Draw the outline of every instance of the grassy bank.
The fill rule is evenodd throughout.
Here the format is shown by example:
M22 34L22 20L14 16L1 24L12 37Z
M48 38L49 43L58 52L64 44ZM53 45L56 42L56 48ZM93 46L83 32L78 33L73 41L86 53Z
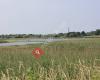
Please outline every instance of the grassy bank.
M0 40L0 43L8 43L8 41L6 40Z
M0 39L0 43L5 43L16 42L17 40L21 40L22 39L17 39L13 38L15 39Z
M95 38L91 39L87 38L88 39L72 39L61 42L55 42L48 44L38 44L22 46L0 47L0 80L100 80L100 44L100 40L99 38ZM45 54L39 59L35 59L33 55L32 54L32 50L36 47L41 47L45 52Z

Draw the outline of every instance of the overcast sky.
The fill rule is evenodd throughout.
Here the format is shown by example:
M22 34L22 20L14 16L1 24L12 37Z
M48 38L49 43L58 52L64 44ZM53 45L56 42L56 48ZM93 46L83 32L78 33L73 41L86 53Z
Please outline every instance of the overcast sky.
M70 31L83 31L81 30L89 31L94 30L98 28L100 29L100 0L0 0L0 34L7 34L26 33L39 34L56 33L63 32L67 32L68 26L70 29Z

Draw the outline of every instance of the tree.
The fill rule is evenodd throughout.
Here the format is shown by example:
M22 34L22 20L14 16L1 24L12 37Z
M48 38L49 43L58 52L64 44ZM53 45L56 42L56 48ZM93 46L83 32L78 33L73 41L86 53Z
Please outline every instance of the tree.
M81 36L80 32L69 32L68 34L67 32L67 37L80 37Z
M95 35L100 35L100 29L98 29L95 31Z
M86 36L86 34L83 30L81 33L81 36Z
M81 33L79 32L74 33L76 34L76 37L81 37Z

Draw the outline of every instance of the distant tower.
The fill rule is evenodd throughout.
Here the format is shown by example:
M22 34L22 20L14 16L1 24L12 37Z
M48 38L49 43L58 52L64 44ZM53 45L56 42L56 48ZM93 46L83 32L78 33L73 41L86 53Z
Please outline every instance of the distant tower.
M69 26L68 28L68 34L69 32Z

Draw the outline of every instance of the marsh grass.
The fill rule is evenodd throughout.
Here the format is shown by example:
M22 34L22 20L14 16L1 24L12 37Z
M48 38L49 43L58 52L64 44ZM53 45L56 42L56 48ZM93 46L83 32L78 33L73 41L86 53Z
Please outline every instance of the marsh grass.
M7 42L9 41L5 40L0 39L0 43L9 43Z
M89 39L87 38L88 39L83 39L75 40L77 39L68 40L61 42L55 42L48 44L36 44L32 45L16 46L4 47L0 47L0 80L100 80L100 76L99 78L100 72L100 67L99 63L100 57L100 39L98 38ZM45 52L45 54L39 59L35 59L33 55L32 54L32 50L36 47L41 47Z

